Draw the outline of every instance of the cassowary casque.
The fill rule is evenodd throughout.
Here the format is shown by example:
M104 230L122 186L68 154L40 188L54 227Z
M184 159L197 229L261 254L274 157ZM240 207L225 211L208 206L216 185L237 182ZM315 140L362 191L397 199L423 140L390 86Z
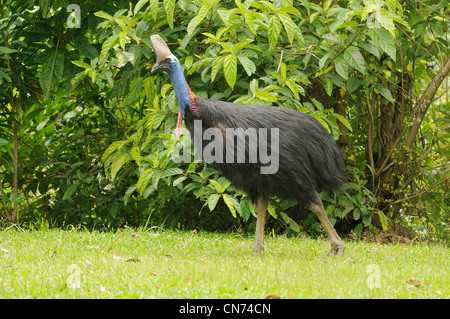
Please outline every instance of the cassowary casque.
M211 100L196 96L188 86L179 62L159 35L152 35L151 40L156 56L156 62L151 71L165 70L169 75L175 91L179 109L176 130L177 138L182 134L182 119L193 137L196 122L201 121L202 132L212 128L222 133L223 158L231 159L227 155L232 154L232 161L212 161L212 165L219 170L237 187L245 191L250 197L257 213L256 234L253 252L259 254L264 252L264 224L269 196L276 196L283 199L294 199L304 204L312 211L316 213L329 238L332 247L330 254L339 257L343 255L344 244L329 221L319 194L320 190L337 191L345 184L344 164L336 144L329 133L314 117L292 109L260 105L247 105ZM263 144L271 156L276 155L276 170L265 172L269 164L261 154ZM196 151L202 152L209 142L205 139ZM238 147L243 145L245 148L243 153ZM253 156L256 151L258 156Z

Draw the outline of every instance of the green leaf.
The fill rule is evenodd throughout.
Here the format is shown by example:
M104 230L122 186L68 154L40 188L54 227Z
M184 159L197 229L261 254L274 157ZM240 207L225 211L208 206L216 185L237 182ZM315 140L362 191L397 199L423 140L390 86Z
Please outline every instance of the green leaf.
M51 92L57 87L62 78L64 70L64 56L63 52L55 51L51 52L42 66L39 79L40 84L45 96L48 97Z
M395 9L397 8L401 11L402 9L401 4L397 1L399 0L386 0L386 2L389 12L395 13Z
M380 54L378 50L373 44L369 43L360 43L357 45L373 55L378 58L380 57Z
M388 31L382 28L371 28L373 29L369 29L368 34L370 37L379 48L388 55L392 58L392 60L396 61L396 50L394 38L392 36Z
M120 34L119 33L113 35L103 42L102 48L99 59L100 61L104 59L108 54L110 49L115 45L118 39Z
M394 101L393 97L391 93L387 88L382 85L378 83L376 83L374 87L376 91L388 100L389 102L394 103Z
M288 0L284 0L285 3L284 4L278 11L277 9L277 13L288 13L297 16L298 18L302 18L302 16L299 10L294 7L293 4L294 1Z
M75 38L74 42L76 49L79 53L92 60L93 59L97 57L98 57L98 52L96 48L91 44L89 42L88 38L83 36L84 35L81 35L76 38Z
M152 168L148 168L141 174L140 175L137 184L136 182L136 187L139 191L140 195L142 195L145 190L147 186L150 182L153 175L156 171Z
M136 189L136 185L133 185L129 187L125 193L123 200L123 201L125 205L125 207L127 203L129 198Z
M352 129L350 122L345 117L340 114L336 113L331 113L331 115L335 117L337 119L351 132L353 132Z
M194 56L190 55L186 57L184 61L184 65L187 70L189 70L191 67L193 63L194 58L192 57Z
M149 0L140 0L136 5L134 9L134 15L136 15L140 10Z
M352 93L358 88L361 84L358 78L352 77L347 81L346 86L347 92L351 94Z
M363 224L361 223L359 223L354 229L355 234L358 236L362 233L363 229Z
M128 18L124 16L119 16L115 18L114 21L121 27L122 31L127 31L127 25L130 24L131 24ZM117 15L117 11L116 14L114 15Z
M123 31L119 33L119 43L123 50L127 49L126 48L127 31L126 33L126 31Z
M138 166L140 169L141 165L140 150L139 146L136 145L132 147L130 151L131 156Z
M251 76L256 70L256 66L253 61L246 57L239 55L238 58L240 62L244 68L248 76Z
M190 21L186 30L188 34L191 34L195 29L204 19L207 14L211 8L211 5L208 3L204 3L198 12L197 16Z
M333 205L328 205L326 209L326 213L328 216L332 215L335 209L335 206Z
M353 206L349 206L348 208L347 206L341 214L341 218L344 218L353 208Z
M270 93L264 89L260 89L255 92L255 96L264 101L273 102L277 100L277 97L273 94Z
M221 193L225 192L224 191L224 188L217 182L214 180L211 179L209 180L212 185Z
M235 55L234 54L230 54L225 57L224 62L224 70L225 78L229 86L233 89L236 82L237 70L237 59Z
M278 17L276 16L272 16L269 21L269 25L268 34L269 42L272 46L276 46L281 30L281 23Z
M164 7L166 11L167 16L167 20L171 29L173 29L173 22L175 6L175 0L164 0Z
M213 211L217 204L217 203L221 196L220 194L211 194L208 199L207 202L208 206L211 212L212 211Z
M280 77L281 81L285 81L286 79L286 64L284 62L280 62L279 65L280 73Z
M236 200L233 200L232 196L231 196L227 194L222 194L222 197L225 203L228 207L234 218L235 217L236 219L236 209L235 205L238 204Z
M382 227L383 231L387 231L389 227L389 218L381 211L377 211Z
M46 125L48 121L46 120L41 122L37 125L36 130L38 131L42 130Z
M247 46L255 40L249 39L245 39L240 41L239 42L233 46L231 51L236 54L241 50L245 48Z
M154 171L154 173L151 177L151 185L148 187L146 189L143 193L143 197L146 198L156 189L157 189L160 178L161 179L163 172L161 171Z
M90 70L92 69L91 66L83 61L79 60L80 61L71 61L73 64L77 66L85 69Z
M268 213L272 216L272 217L277 218L278 216L276 212L275 208L269 201L267 208Z
M225 25L226 26L228 26L230 22L230 16L233 11L234 10L221 9L219 9L216 11L222 21Z
M352 67L364 74L366 73L367 67L366 63L359 49L353 46L349 46L343 55L346 62Z
M119 203L116 201L115 201L111 204L110 215L114 218L118 217L117 216L117 214L119 210Z
M292 44L296 33L295 30L295 25L291 18L288 14L286 14L280 13L282 14L278 14L278 16L282 23L286 32L289 41L292 46Z
M301 231L300 226L291 218L283 212L280 212L280 214L284 221L288 224L290 229L295 232L298 233Z
M215 79L217 75L217 74L221 67L224 61L224 57L222 55L221 57L214 59L213 64L212 62L211 75L211 81L212 83Z
M333 87L333 83L330 77L326 76L324 77L322 77L322 83L327 94L330 96L332 95Z
M111 165L111 179L114 180L118 172L127 161L128 159L128 154L122 154L114 159Z
M175 175L183 174L185 172L182 169L178 168L170 168L166 170L165 170L162 176L162 178Z
M17 52L17 51L18 50L9 48L2 46L0 46L0 53L4 54L8 54L12 53Z
M329 27L331 32L335 32L337 30L341 28L348 27L357 27L358 25L357 21L352 20L352 21L351 21L338 20Z
M355 208L353 212L353 219L355 220L359 220L360 218L361 212L359 208Z
M240 210L241 217L242 217L245 222L247 221L252 214L255 215L253 206L251 200L247 197L242 197L240 202L239 204L241 209Z
M378 22L380 22L381 26L385 29L389 31L389 33L394 34L394 31L396 28L393 22L393 19L388 11L381 9L378 14L377 17Z
M10 143L10 142L2 138L0 138L0 147L6 145Z
M328 11L330 7L333 0L325 0L323 7L323 11L324 13L328 13Z
M142 89L142 78L138 77L132 80L130 86L130 91L128 95L124 98L123 103L126 105L130 105L139 99Z
M98 11L100 12L95 12L94 15L98 17L112 21L114 21L114 17L109 14L103 11Z
M79 182L76 182L70 186L65 192L62 199L63 200L70 198L73 194L77 191L80 184Z
M298 86L294 81L290 80L286 80L285 83L293 93L296 98L299 99L299 97L300 99Z
M186 176L182 176L176 179L175 180L172 185L175 187L176 186L182 182L187 178Z
M335 65L336 72L342 77L347 80L348 78L348 74L349 70L348 69L348 65L344 59L343 60L342 56L338 56L335 61L336 61L334 67Z
M253 23L253 20L249 12L247 11L246 10L243 14L245 22L250 30L253 34L256 34L256 30Z
M4 78L6 81L11 83L12 81L11 77L7 74L4 72L0 70L0 83L4 82L3 81Z
M259 87L259 84L257 79L253 79L250 83L250 89L253 95L254 94L255 94Z
M150 7L150 13L152 16L154 21L156 21L157 17L158 9L158 0L150 0L149 9Z
M129 142L130 141L124 140L120 141L116 141L114 142L106 149L101 158L101 161L104 162L114 151L118 150Z
M153 106L153 102L156 94L155 89L154 77L150 76L143 80L144 90L148 102L148 106Z
M363 217L363 223L365 227L366 225L366 227L370 225L371 223L371 219L372 217L370 213L368 214L364 214Z

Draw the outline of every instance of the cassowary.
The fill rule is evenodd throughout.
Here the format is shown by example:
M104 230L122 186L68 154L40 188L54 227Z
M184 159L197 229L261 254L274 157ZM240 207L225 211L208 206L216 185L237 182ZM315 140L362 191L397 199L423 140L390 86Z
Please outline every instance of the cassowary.
M319 194L321 190L337 191L345 184L344 163L336 144L329 133L314 117L291 109L260 105L247 105L211 100L196 96L189 88L178 60L171 52L164 40L158 35L153 35L150 39L156 55L156 64L152 67L151 72L162 70L168 72L174 88L179 108L176 132L178 139L181 134L183 118L192 138L195 132L195 121L201 120L203 132L211 128L223 133L222 142L225 150L230 148L237 153L233 161L213 161L212 165L221 171L234 185L247 193L253 202L257 216L255 240L253 252L258 255L264 253L264 223L269 197L274 196L284 199L294 199L304 204L317 215L329 238L332 248L329 254L338 257L343 256L344 244L328 219ZM278 163L275 171L263 174L261 170L269 164L262 161L260 156L252 158L252 154L258 151L261 141L265 143L272 155L276 154ZM227 134L229 128L248 133L244 136L246 152L242 155L236 148L238 143L233 143L242 137ZM196 151L201 151L209 144L204 140Z

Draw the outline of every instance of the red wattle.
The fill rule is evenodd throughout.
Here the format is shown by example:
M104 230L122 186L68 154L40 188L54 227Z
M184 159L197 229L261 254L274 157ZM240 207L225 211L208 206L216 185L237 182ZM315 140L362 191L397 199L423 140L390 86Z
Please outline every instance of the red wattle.
M180 137L182 133L182 124L181 109L179 108L177 123L175 132L176 134L177 139L180 140Z

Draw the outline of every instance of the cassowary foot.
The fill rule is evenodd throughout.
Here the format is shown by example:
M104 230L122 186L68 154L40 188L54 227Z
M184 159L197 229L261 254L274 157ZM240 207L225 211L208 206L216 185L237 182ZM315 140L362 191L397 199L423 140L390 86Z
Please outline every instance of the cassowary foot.
M257 219L255 233L255 241L253 250L253 254L258 255L262 255L264 252L264 224L268 201L260 196L255 204L255 210L257 214Z
M332 248L331 249L327 255L328 256L339 258L342 257L343 254L345 249L345 246L343 242L332 242L331 244Z
M264 248L262 244L256 243L255 244L255 245L253 249L253 254L256 255L263 255L264 253Z

